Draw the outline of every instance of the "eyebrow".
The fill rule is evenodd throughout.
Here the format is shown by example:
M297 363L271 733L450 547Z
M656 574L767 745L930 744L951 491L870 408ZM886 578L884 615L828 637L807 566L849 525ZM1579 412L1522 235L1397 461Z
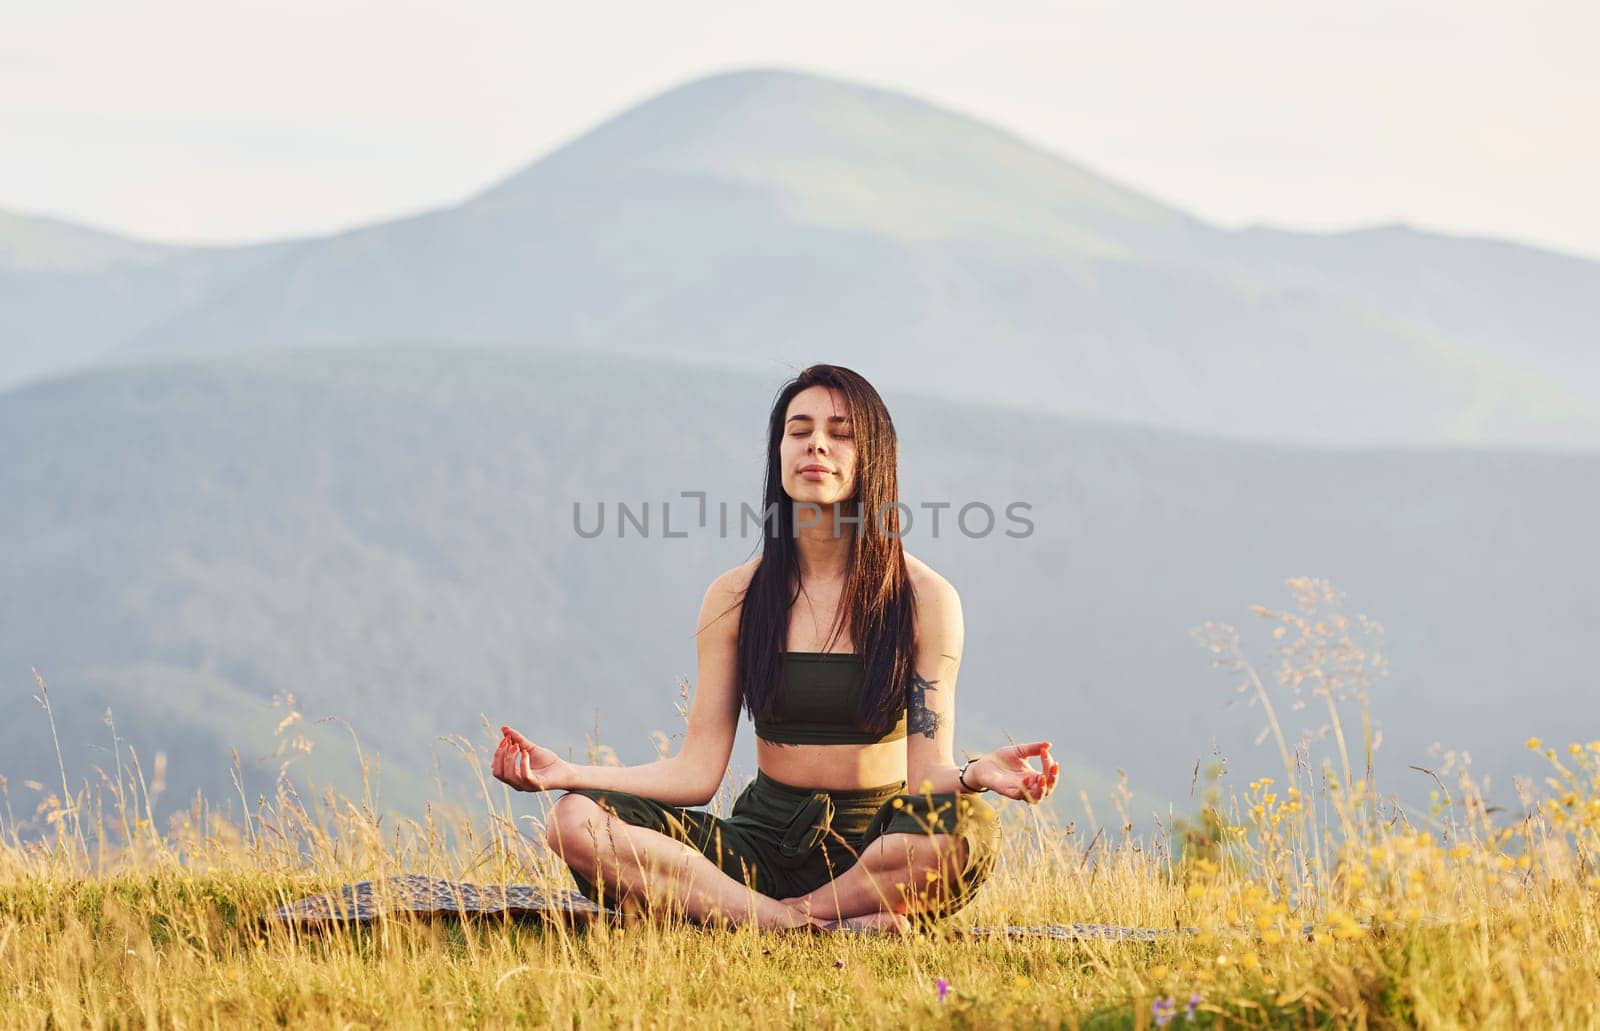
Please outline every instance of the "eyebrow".
M797 420L814 421L811 415L802 413L790 416L786 421L786 424ZM849 416L843 416L833 415L828 417L828 422L849 422Z

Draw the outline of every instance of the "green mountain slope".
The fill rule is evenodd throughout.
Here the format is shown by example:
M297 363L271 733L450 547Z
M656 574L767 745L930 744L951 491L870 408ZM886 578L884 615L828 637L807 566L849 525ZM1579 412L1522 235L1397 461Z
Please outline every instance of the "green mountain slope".
M29 668L48 678L74 778L109 760L106 707L143 756L168 754L168 798L231 796L231 748L239 751L251 797L271 779L275 694L294 693L307 720L342 716L383 759L386 801L414 810L438 778L465 791L474 786L439 735L465 734L487 745L480 714L581 754L598 718L600 737L630 761L649 757L651 731L677 731L675 677L694 677L693 619L707 582L755 551L755 534L737 535L737 506L759 496L764 410L784 374L753 375L687 363L561 353L405 348L281 354L124 368L60 379L0 396L0 438L19 443L0 475L0 771L12 785L59 780ZM938 537L921 517L906 544L962 590L968 637L959 690L958 745L971 749L1045 733L1083 771L1126 770L1145 798L1185 803L1195 761L1220 746L1242 772L1270 772L1276 760L1251 742L1261 724L1186 634L1206 618L1256 626L1247 603L1288 607L1285 576L1328 575L1388 628L1392 675L1375 694L1383 774L1402 787L1434 741L1468 749L1507 788L1525 736L1579 729L1592 687L1587 631L1600 614L1590 589L1600 556L1582 545L1600 503L1596 459L1507 451L1336 451L1257 445L888 391L903 445L903 494L909 503L952 501ZM311 762L318 779L355 786L355 761L338 724L322 725ZM971 500L987 503L1000 517L993 534L971 538L951 528L952 513ZM651 506L650 536L616 536L616 503ZM608 507L606 533L586 540L574 528L574 504ZM1034 531L1008 539L1005 505L1022 501ZM705 491L712 508L704 529L684 491ZM736 527L718 536L717 502L729 503ZM677 538L663 537L661 503L669 502ZM750 771L748 726L735 757ZM1091 793L1104 820L1104 780Z
M391 346L397 342L586 349L703 360L758 372L840 353L900 389L1182 429L1315 444L1438 443L1600 448L1600 368L1587 341L1600 314L1600 263L1401 230L1323 236L1219 229L986 124L894 92L803 74L759 69L694 80L626 111L457 206L324 237L237 251L188 252L29 272L0 270L0 328L23 342L20 359L0 360L0 386L97 360L329 345ZM36 243L41 255L72 249L50 238Z

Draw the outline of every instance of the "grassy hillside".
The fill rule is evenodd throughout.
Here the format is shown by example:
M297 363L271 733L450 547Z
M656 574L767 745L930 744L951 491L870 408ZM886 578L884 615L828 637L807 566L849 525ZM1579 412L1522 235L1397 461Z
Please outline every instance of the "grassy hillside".
M537 805L493 791L467 810L435 810L425 822L376 823L361 799L273 797L229 820L201 802L163 833L146 822L135 782L99 794L101 810L52 813L53 840L32 847L6 835L0 857L0 1027L249 1024L434 1027L488 1024L690 1026L1217 1027L1591 1026L1600 1016L1591 987L1600 970L1600 911L1594 889L1600 741L1549 750L1540 764L1558 776L1529 818L1491 814L1471 779L1441 768L1441 802L1402 821L1385 799L1336 774L1331 784L1287 773L1212 799L1203 820L1154 839L1043 826L1022 803L1002 803L1006 837L1000 866L972 904L934 932L907 938L780 935L688 925L670 910L622 925L550 926L489 919L467 922L388 919L366 928L319 933L254 920L295 897L405 869L490 883L569 884L563 864L524 835L539 828ZM1153 943L960 938L966 927L1074 922L1197 929Z

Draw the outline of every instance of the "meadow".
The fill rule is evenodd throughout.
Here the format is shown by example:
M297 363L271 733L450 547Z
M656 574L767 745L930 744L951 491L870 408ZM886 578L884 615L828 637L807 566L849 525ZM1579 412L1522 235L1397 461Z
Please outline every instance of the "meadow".
M485 756L463 739L455 743L481 786L479 805L434 806L418 821L378 815L371 790L351 799L295 782L297 712L283 715L281 776L274 797L199 800L158 828L151 781L135 749L123 748L95 785L37 789L38 803L18 821L7 784L0 858L0 1024L10 1027L489 1026L1428 1027L1588 1027L1600 1022L1600 868L1600 742L1524 742L1546 775L1519 785L1517 807L1489 805L1464 753L1442 753L1424 772L1436 784L1427 805L1407 807L1374 784L1370 686L1382 673L1381 626L1345 614L1325 581L1294 580L1297 604L1286 612L1254 607L1274 640L1275 664L1250 660L1234 627L1207 624L1195 637L1263 714L1263 771L1250 779L1199 769L1193 815L1147 832L1112 798L1113 818L1096 824L1086 797L1083 818L1063 825L1022 804L1005 804L1006 846L994 878L950 926L1083 922L1195 930L1153 942L973 939L941 930L907 937L803 936L692 927L668 914L584 927L493 919L425 922L395 919L327 933L256 921L255 915L340 884L409 870L469 881L570 885L566 869L534 841L542 802L487 779ZM1314 731L1292 739L1285 729L1290 710L1322 716ZM1070 785L1051 802L1067 809Z

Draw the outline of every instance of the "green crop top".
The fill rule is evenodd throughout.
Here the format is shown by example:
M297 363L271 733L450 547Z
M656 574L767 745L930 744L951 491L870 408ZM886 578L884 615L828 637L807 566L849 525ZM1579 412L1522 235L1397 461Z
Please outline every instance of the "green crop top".
M774 721L755 720L756 734L766 741L783 744L869 744L906 738L906 714L902 712L897 723L880 737L862 729L857 722L858 705L865 674L863 658L858 653L826 653L786 651L782 653L782 666L778 694L778 708L784 717Z

